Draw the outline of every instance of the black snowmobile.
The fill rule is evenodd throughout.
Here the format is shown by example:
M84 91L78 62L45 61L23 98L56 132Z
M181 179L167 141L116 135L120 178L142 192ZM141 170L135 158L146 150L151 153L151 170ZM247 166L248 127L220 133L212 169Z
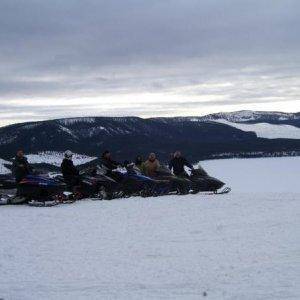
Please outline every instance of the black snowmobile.
M161 180L155 179L142 175L139 169L135 167L134 163L125 164L126 171L123 175L122 183L123 185L123 189L126 195L136 195L140 196L145 197L155 196L168 194L171 190L171 185L169 180Z
M57 180L62 183L65 184L69 197L70 200L75 200L73 201L80 200L86 198L92 197L96 197L98 192L98 187L96 182L92 177L82 174L79 176L78 180L78 184L71 186L65 182L64 177L60 174L56 174L58 175L55 175L54 179Z
M122 194L120 187L120 185L117 181L110 177L105 175L105 171L98 167L99 168L88 169L81 171L80 176L81 180L83 184L81 188L91 195L91 197L101 200L101 199L110 200L115 198L119 198Z
M170 186L170 190L171 192L175 192L181 195L183 195L188 194L192 187L192 182L187 178L175 176L167 167L163 166L162 165L156 173L155 179L161 180L165 180L169 181Z
M123 196L123 194L120 189L120 184L110 177L103 174L106 172L97 167L96 168L88 168L80 171L78 178L78 184L71 186L67 185L67 188L70 193L72 193L72 197L76 200L87 198L91 198L94 200L100 200L104 199L109 200ZM56 179L66 183L62 175L57 173L55 176Z
M145 197L161 195L167 194L170 191L169 182L165 180L156 180L148 177L141 174L139 169L135 167L133 163L130 163L126 160L123 165L124 165L124 169L122 171L118 170L108 170L104 165L97 166L97 175L93 175L99 180L101 186L102 192L104 195L104 199L127 198L133 196L140 196ZM108 177L110 181L107 180Z
M105 166L100 165L97 168L96 176L94 173L94 178L98 181L100 193L102 194L104 199L108 200L120 198L127 198L134 195L137 195L143 192L145 186L142 181L137 180L132 172L128 172L128 169L124 170L124 172L120 172L119 170L109 170L108 172Z
M192 193L205 192L212 192L215 194L221 194L228 193L232 190L228 187L223 188L225 189L221 189L224 187L225 183L220 180L210 176L208 174L201 166L196 167L198 168L192 170L190 175L189 178L191 180L192 184Z

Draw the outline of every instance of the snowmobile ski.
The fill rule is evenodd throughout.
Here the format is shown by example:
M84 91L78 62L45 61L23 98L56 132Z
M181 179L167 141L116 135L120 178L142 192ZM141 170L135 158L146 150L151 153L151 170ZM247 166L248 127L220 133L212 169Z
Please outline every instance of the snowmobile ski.
M32 200L28 202L29 207L30 206L37 207L50 207L55 206L59 204L59 202L55 201L38 201Z
M74 199L65 199L67 200L60 201L59 204L71 204L77 201Z
M226 194L230 192L231 190L231 188L230 187L227 187L223 188L223 189L219 191L215 191L214 194Z
M0 205L6 205L10 204L9 202L9 198L11 198L6 196L0 195Z
M202 193L202 191L195 193L192 192L192 194L207 195L219 195L228 194L231 190L231 188L227 187L223 188L224 189L217 191L219 190L211 191L203 191Z

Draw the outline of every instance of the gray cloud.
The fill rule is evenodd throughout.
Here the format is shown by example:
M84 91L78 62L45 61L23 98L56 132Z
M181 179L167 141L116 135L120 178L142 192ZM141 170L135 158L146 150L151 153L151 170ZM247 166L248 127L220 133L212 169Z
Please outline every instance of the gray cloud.
M121 0L80 0L50 1L28 0L1 0L0 8L0 102L13 111L15 115L10 118L5 111L0 112L2 124L14 121L19 116L21 120L66 116L82 112L86 114L124 114L154 115L187 113L177 105L178 99L167 97L168 101L164 101L164 95L182 97L184 103L195 103L194 97L205 95L224 95L224 100L212 99L194 106L194 113L203 114L202 107L211 105L212 109L219 105L219 110L226 109L228 105L264 103L294 101L291 111L299 108L300 38L300 2L296 0L202 0ZM160 93L162 101L159 106L156 101L146 100L136 104L135 110L130 102L127 107L120 96L120 109L116 111L119 95L129 94L142 97L144 93ZM106 96L115 96L112 108L101 108ZM92 98L75 105L71 99ZM97 106L92 99L96 96L100 97ZM152 108L151 113L145 108L145 103ZM228 81L231 86L221 85ZM65 105L56 107L63 101ZM44 114L46 104L48 113ZM32 101L37 101L32 108Z

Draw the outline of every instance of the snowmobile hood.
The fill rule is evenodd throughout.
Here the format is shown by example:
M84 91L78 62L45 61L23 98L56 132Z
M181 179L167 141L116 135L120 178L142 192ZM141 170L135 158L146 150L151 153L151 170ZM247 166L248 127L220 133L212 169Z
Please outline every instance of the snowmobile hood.
M153 179L143 175L134 173L125 173L125 176L128 178L136 179L136 180L144 182L153 181Z
M28 175L23 179L21 180L20 185L24 185L43 186L47 186L51 187L56 186L60 186L65 185L59 181L55 179L41 176L33 175Z

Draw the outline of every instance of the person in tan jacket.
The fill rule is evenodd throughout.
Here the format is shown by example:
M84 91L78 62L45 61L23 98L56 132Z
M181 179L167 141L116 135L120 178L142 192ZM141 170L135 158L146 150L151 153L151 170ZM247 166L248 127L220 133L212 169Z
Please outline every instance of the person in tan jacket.
M150 153L148 160L144 162L143 169L144 172L146 176L153 177L157 176L156 175L156 172L160 166L160 164L156 157L155 153Z

